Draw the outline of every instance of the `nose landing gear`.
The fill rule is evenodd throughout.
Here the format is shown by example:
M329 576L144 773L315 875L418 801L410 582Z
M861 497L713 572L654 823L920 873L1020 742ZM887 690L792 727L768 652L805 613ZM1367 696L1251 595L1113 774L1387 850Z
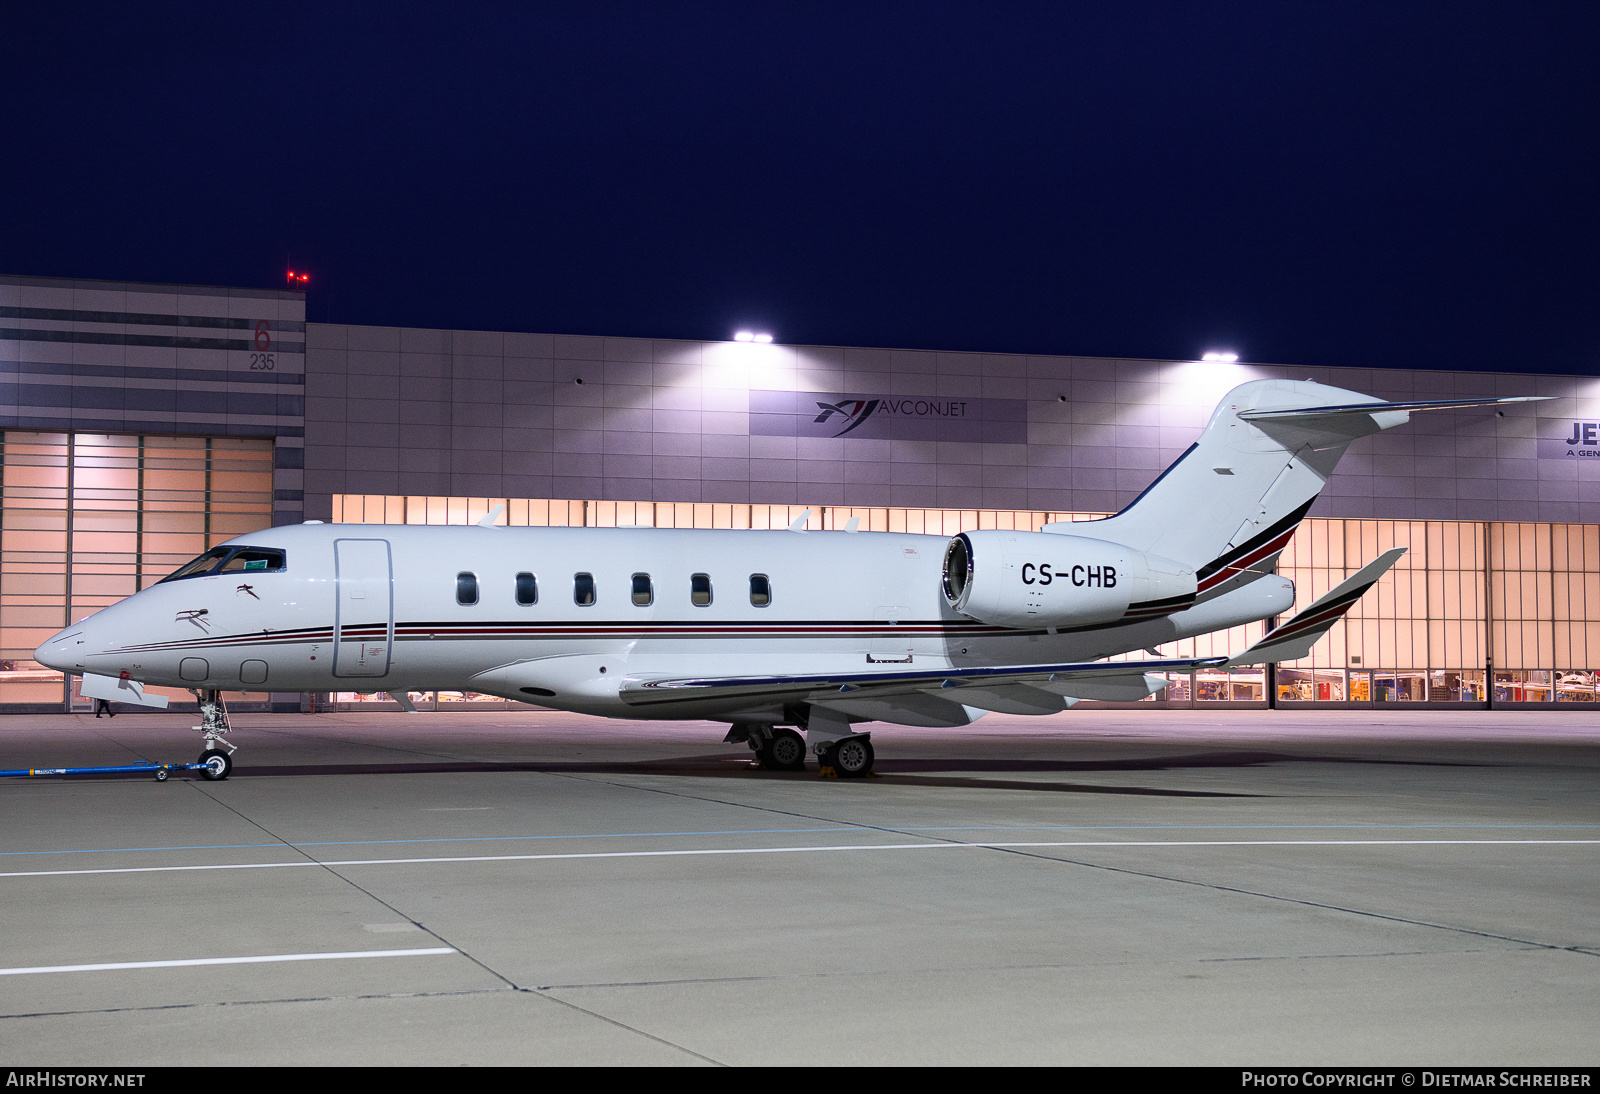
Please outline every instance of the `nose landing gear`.
M224 737L230 730L225 707L217 690L193 691L198 701L202 717L202 725L191 727L202 734L205 747L198 758L202 778L213 781L219 781L227 778L233 766L231 755L237 747Z

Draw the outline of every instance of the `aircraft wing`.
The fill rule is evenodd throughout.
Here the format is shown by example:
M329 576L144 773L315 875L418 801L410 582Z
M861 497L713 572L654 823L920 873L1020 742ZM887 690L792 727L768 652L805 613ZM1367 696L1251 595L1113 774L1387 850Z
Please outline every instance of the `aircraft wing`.
M676 703L700 703L708 699L749 701L752 706L801 701L863 719L921 726L950 726L966 724L976 718L964 708L1036 715L1058 712L1085 698L1135 702L1166 686L1166 678L1152 673L1223 665L1226 657L1112 661L1011 666L952 667L915 670L698 678L626 678L619 694L625 703L641 707L668 707Z
M1406 551L1403 547L1390 550L1245 651L1232 657L1182 658L997 666L981 666L785 675L655 678L634 675L625 679L618 695L631 706L662 707L711 699L747 700L754 704L805 702L864 719L932 726L964 724L974 719L964 708L1024 714L1051 714L1084 699L1137 701L1167 686L1164 673L1259 664L1302 657Z

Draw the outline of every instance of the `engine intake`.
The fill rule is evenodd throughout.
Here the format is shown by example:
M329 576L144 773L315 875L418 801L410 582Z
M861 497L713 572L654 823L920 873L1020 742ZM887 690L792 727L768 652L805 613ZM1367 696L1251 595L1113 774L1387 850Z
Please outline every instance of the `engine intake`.
M1193 603L1197 584L1194 573L1171 560L1140 552L1112 542L1071 535L990 530L961 533L949 542L944 557L942 581L946 601L957 611L984 623L1001 626L1063 628L1161 616Z

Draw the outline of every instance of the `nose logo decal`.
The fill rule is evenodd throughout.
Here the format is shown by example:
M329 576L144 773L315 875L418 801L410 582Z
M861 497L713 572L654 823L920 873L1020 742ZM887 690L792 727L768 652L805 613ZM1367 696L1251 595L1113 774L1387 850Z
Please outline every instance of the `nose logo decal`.
M208 609L182 610L176 613L175 621L188 621L204 632L208 633L209 621L203 617L208 616Z

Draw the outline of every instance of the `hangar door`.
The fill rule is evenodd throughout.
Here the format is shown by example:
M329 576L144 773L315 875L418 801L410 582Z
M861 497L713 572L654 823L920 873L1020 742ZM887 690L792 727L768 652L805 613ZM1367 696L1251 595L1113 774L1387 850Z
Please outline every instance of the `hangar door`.
M335 541L335 574L336 596L334 675L338 677L383 677L388 673L393 635L393 593L390 543L381 539L340 539Z

